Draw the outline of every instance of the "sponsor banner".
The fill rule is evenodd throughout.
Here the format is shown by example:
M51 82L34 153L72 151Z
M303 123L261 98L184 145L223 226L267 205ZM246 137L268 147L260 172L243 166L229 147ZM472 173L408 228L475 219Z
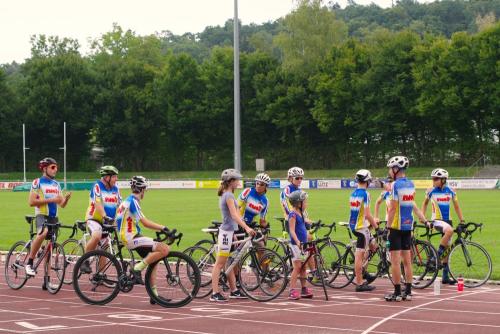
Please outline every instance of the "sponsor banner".
M318 180L309 180L309 184L310 188L316 189L318 184Z
M427 189L432 187L433 185L432 180L412 180L412 181L414 184L416 189Z
M311 188L310 185L310 180L307 180L303 179L300 188L303 189L307 189ZM286 187L289 183L288 180L279 180L280 184L280 188L282 189Z
M208 180L204 181L196 181L196 188L209 189L216 189L220 187L221 181L217 180ZM237 188L243 188L243 183L241 180Z
M183 180L175 181L156 181L148 181L148 188L151 189L192 189L196 188L196 181ZM121 189L126 189L131 187L129 181L118 181L117 186Z
M448 185L453 188L460 189L494 189L498 187L499 181L498 179L463 179L461 180L448 180Z
M342 179L341 181L340 179L341 187L341 188L345 189L353 188L357 188L357 183L355 180L351 179ZM380 188L377 182L371 182L369 186L369 188ZM334 179L333 181L335 181Z
M8 182L0 182L0 190L11 190L18 186L23 185L23 182L10 182L6 181Z
M279 190L280 186L280 180L271 180L271 182L269 186L269 188L278 188Z
M322 189L341 189L341 180L317 180L317 188Z

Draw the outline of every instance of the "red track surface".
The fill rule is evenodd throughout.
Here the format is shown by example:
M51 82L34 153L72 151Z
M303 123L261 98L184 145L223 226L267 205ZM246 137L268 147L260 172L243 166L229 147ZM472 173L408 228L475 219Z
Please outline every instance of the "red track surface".
M105 306L91 306L80 301L70 286L66 286L55 296L41 290L41 277L29 280L21 290L14 291L7 286L3 277L4 269L2 262L0 285L0 333L76 333L104 332L108 334L145 333L290 333L431 333L445 334L500 333L500 286L488 286L475 289L467 289L462 293L458 293L455 287L442 287L440 296L434 296L432 289L414 291L414 300L410 302L388 303L382 299L383 294L392 290L387 280L376 280L377 289L370 293L355 293L353 286L340 290L329 289L329 302L325 301L321 290L315 289L315 299L290 302L285 294L272 302L264 303L243 300L220 304L211 303L207 300L195 300L183 308L169 309L151 305L143 287L136 287L128 294L120 293L113 302Z

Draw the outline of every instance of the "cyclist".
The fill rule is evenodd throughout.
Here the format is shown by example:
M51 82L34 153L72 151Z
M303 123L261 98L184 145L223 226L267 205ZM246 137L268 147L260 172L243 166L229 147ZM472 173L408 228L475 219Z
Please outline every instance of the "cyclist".
M254 218L258 215L261 217L259 222L262 227L267 227L266 215L268 208L268 200L266 196L267 188L271 180L269 176L264 173L260 173L255 178L255 187L249 188L245 188L238 197L238 206L242 217L246 224L253 228L255 225Z
M379 214L381 203L385 201L386 206L386 210L385 221L387 221L388 217L387 218L390 204L390 196L392 188L392 182L393 182L391 178L389 178L385 181L380 180L383 189L375 204L374 217L377 224L380 223Z
M43 228L43 223L54 223L58 221L57 214L58 204L62 209L66 206L71 196L71 191L63 195L60 185L55 179L58 169L58 165L55 159L47 157L39 161L38 168L43 174L40 178L35 179L32 184L29 196L29 205L35 208L35 218L37 234L31 245L31 249L25 271L28 276L35 276L36 272L33 268L34 259L43 241L47 236L48 228Z
M366 252L369 248L374 252L377 247L371 234L369 228L371 226L377 230L378 226L370 211L370 194L366 191L372 179L371 172L365 169L361 169L356 174L355 179L358 184L357 189L351 194L350 201L350 217L349 221L350 229L357 238L355 257L355 268L356 292L373 291L375 287L363 282L363 278L368 278L362 276L362 266L365 259Z
M426 213L429 202L432 202L432 226L437 230L443 234L438 251L438 255L442 260L443 269L442 280L442 284L456 284L456 280L449 277L448 258L446 254L446 250L452 244L453 226L450 214L450 205L452 201L461 224L465 222L462 213L455 190L451 188L447 185L447 181L449 174L446 170L439 168L432 170L431 175L433 182L433 188L428 189L427 193L422 206L422 213Z
M116 223L121 241L125 244L128 249L134 249L143 259L134 266L133 271L137 284L143 284L141 273L148 265L157 261L167 256L169 252L169 247L165 243L157 242L151 238L143 236L141 233L140 223L145 227L152 230L161 231L169 231L166 227L160 225L145 217L141 209L139 204L144 198L147 187L147 181L145 177L141 176L133 176L130 181L130 185L132 193L118 206L116 217ZM156 276L154 272L151 276L151 286L154 294L158 295L155 279Z
M230 254L232 246L234 232L238 230L238 225L244 229L247 234L255 235L255 231L248 226L242 218L238 210L238 206L233 192L237 188L242 176L239 171L232 169L225 169L221 175L221 184L218 190L218 196L220 196L219 204L222 215L222 224L219 228L218 239L218 247L217 258L212 273L212 287L213 291L209 301L216 302L227 302L227 299L220 293L219 286L219 281L221 270L225 265ZM231 289L230 298L238 299L247 298L236 287L235 273L233 269L227 276L228 281Z
M306 269L303 265L307 255L304 252L304 244L306 244L308 240L304 212L307 206L307 193L299 189L294 191L288 195L288 200L291 206L290 212L288 216L289 230L291 245L293 268L290 281L290 290L289 299L296 300L303 298L312 298L313 296L312 291L306 287ZM301 287L300 293L297 287L297 277L300 281Z
M406 171L409 166L409 159L404 156L395 156L388 160L389 176L394 180L391 193L391 202L389 209L387 225L389 229L389 235L388 237L391 260L392 275L394 284L394 293L385 296L385 300L391 301L412 300L411 285L413 277L411 258L411 235L413 228L413 212L415 212L421 221L426 221L425 217L415 203L415 187L412 181L406 178ZM401 259L402 258L404 267L406 284L404 293L401 292Z
M116 184L118 177L118 169L113 166L102 166L100 170L101 179L94 184L90 192L89 206L86 212L86 221L91 234L91 238L85 248L85 252L95 250L98 244L102 247L106 246L107 234L103 234L102 229L102 224L106 221L113 221L116 215L116 211L122 200L119 190ZM84 273L91 273L90 263L87 261L82 264L80 271Z
M284 188L280 194L280 198L282 206L285 222L286 229L289 229L287 220L290 213L293 207L289 201L288 196L293 192L299 190L304 176L304 172L302 168L298 167L293 167L288 170L288 180L289 184ZM319 276L317 273L315 264L313 259L311 258L308 263L312 275L315 282L319 281ZM304 220L306 224L306 227L308 230L312 222L308 217L308 212L303 210ZM312 241L312 235L307 233L308 241Z

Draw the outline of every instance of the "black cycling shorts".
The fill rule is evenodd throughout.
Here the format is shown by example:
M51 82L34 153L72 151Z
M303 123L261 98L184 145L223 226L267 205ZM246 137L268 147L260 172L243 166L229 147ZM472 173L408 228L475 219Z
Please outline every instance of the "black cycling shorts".
M389 248L390 251L409 250L411 249L411 235L412 231L403 231L394 229L390 229L388 239L390 243Z

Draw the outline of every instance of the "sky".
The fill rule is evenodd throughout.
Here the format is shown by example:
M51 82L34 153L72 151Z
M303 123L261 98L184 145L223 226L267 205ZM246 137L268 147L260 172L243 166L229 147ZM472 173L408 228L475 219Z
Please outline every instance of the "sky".
M15 61L19 63L30 57L30 36L36 34L54 35L79 39L84 55L88 50L88 40L97 38L102 34L111 30L115 22L125 29L130 29L141 35L169 30L176 34L202 32L206 26L223 25L227 19L234 16L233 0L81 0L0 0L0 64ZM295 8L295 0L239 0L239 17L243 24L268 22L284 16ZM355 0L359 4L369 4L373 2L382 7L391 6L391 0ZM347 0L335 0L344 8Z

